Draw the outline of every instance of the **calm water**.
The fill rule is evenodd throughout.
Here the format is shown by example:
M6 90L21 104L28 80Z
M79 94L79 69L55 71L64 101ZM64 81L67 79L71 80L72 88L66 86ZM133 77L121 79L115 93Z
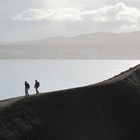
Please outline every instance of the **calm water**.
M39 80L41 85L40 88L40 92L45 92L52 91L69 88L83 86L96 83L109 78L125 70L138 64L140 64L140 60L0 60L0 91L1 89L0 95L0 99L3 99L18 96L24 95L24 81L27 80L31 85L30 95L34 93L33 84L34 86L34 80Z

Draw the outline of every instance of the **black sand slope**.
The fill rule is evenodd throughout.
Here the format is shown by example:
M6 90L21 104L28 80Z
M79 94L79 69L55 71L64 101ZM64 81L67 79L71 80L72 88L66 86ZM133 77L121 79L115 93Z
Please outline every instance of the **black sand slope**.
M27 99L22 97L6 100L0 102L0 140L139 140L140 138L140 65L139 65L115 77L103 82L93 85L86 86L84 87L66 90L49 93L40 94L39 96L33 96Z

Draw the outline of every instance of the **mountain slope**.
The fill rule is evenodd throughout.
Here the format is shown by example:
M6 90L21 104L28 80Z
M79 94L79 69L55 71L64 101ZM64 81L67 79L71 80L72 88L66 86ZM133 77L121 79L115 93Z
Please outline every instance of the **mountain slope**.
M127 140L140 139L139 127L140 125L140 94L139 90L140 82L140 65L136 66L136 67L124 72L117 76L113 78L98 84L72 89L65 90L48 93L41 94L38 96L33 96L27 99L21 99L17 98L17 102L12 103L12 98L11 101L7 100L7 104L10 103L9 105L1 107L0 114L0 140L54 140L58 139L63 140ZM0 106L2 103L0 101Z
M140 37L140 32L133 32L131 33L97 33L85 34L73 37L56 37L45 39L36 40L24 42L6 43L0 43L0 58L7 59L5 58L22 59L40 59L44 58L51 59L140 59L140 52L139 45L140 47L140 42L139 35Z

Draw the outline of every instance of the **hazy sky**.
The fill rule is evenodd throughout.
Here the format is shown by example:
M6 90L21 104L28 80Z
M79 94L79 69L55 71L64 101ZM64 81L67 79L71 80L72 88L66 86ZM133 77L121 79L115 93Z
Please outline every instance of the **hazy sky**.
M0 0L0 41L16 41L29 40L39 38L46 38L50 36L57 36L61 35L66 36L71 36L83 33L96 32L127 32L140 30L140 0Z

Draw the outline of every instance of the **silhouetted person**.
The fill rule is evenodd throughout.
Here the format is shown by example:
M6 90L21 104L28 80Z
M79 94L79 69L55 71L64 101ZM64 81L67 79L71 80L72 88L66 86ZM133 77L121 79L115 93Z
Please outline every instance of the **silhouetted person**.
M30 86L28 82L26 80L25 83L25 97L29 97L29 95L28 91L30 88Z
M40 85L40 83L36 80L35 79L35 83L34 87L36 91L37 96L39 93L38 89Z

